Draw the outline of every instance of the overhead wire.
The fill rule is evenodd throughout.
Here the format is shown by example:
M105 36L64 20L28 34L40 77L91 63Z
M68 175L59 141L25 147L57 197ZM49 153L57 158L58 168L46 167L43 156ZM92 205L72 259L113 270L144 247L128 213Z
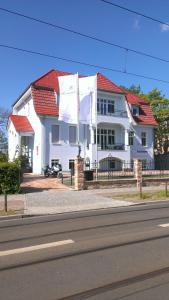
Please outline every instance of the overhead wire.
M147 15L137 11L130 9L115 3L107 0L99 0L102 2L106 4L108 4L121 9L127 11L131 13L136 14L152 21L159 23L163 25L163 24L167 26L169 26L169 23L166 22L159 19L157 19L153 17Z
M121 73L133 76L142 78L156 81L169 84L169 81L158 78L152 77L131 72L129 72L126 70L124 70L116 69L105 66L98 65L80 61L67 58L54 55L46 53L40 52L35 51L17 47L4 44L0 44L0 47L3 48L14 50L30 54L37 55L50 58L64 61L68 62L82 65L99 69L107 70L108 71Z
M144 52L134 49L112 42L102 39L99 38L95 36L86 34L69 28L68 27L64 27L47 21L37 18L23 14L16 11L11 10L1 7L0 6L0 11L1 11L18 16L29 20L33 21L58 29L74 34L99 42L103 44L115 47L121 49L129 51L139 55L145 56L150 58L153 59L167 63L169 63L169 59L164 58L157 56ZM121 8L123 8L118 5L116 5L111 2L102 0L100 0L100 1L117 6ZM161 24L165 24L164 22Z

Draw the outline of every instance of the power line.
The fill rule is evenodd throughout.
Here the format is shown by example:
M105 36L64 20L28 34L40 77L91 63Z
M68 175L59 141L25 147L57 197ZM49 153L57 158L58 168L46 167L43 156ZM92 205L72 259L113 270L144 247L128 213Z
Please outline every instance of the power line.
M130 48L105 40L97 38L97 37L89 35L73 30L66 27L60 26L56 24L48 22L44 20L32 17L15 11L0 7L0 10L7 13L19 16L20 17L33 21L55 28L84 37L101 43L107 45L115 47L122 49L126 51L129 51L139 55L145 56L153 59L167 63L169 63L169 60L156 56L149 54L145 52L140 51ZM107 1L103 1L103 2L108 3L113 5L112 3ZM118 6L117 4L116 6Z
M123 10L127 11L131 13L136 14L152 21L162 24L169 26L169 24L159 19L154 18L150 16L144 14L134 10L130 9L127 8L112 2L111 2L107 0L100 0L100 1L113 6L116 7L117 7Z
M151 80L169 84L169 81L164 80L159 78L151 77L139 74L126 71L125 70L123 71L119 69L114 69L109 67L92 64L84 62L66 58L48 54L47 53L39 52L31 50L20 48L8 45L2 44L0 44L0 47L3 48L14 50L30 54L37 55L50 58L64 61L68 62L82 65L99 69L101 69L113 72L126 74L132 76L138 77Z

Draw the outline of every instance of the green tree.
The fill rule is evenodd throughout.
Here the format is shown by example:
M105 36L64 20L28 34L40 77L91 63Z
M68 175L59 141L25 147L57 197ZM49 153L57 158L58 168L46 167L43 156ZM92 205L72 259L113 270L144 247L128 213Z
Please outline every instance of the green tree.
M153 111L154 115L156 119L159 124L157 128L155 130L154 141L155 147L155 151L158 153L167 153L169 148L169 101L161 92L161 91L156 88L144 95L144 98L148 100Z
M169 151L169 100L165 96L159 89L155 88L151 90L151 91L147 93L143 93L141 89L140 85L132 85L128 88L122 87L129 91L142 97L148 101L152 109L154 116L158 123L159 124L157 128L155 128L154 133L154 144L155 152L160 154L161 153L168 153Z
M137 95L143 95L143 93L141 89L140 85L133 85L135 84L131 85L131 86L127 88L123 86L120 86L123 88Z

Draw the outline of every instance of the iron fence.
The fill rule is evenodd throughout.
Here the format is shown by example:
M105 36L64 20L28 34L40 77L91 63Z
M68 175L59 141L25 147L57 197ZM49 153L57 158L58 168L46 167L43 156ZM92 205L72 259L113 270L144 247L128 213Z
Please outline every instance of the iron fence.
M134 176L133 162L125 162L109 159L106 160L101 162L98 165L95 163L91 165L91 170L93 170L93 179L96 180L96 179L101 180L107 180L127 178L133 178Z
M158 161L158 164L155 160L153 161L149 160L151 161L143 161L142 164L142 174L143 178L149 178L147 177L154 178L152 177L156 178L160 177L162 178L167 177L165 178L169 177L169 166L164 160Z

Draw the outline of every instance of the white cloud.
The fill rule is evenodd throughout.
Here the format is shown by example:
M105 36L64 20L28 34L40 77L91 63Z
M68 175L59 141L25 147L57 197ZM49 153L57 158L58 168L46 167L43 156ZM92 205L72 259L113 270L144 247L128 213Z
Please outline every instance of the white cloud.
M133 26L135 30L139 30L141 28L140 23L140 19L141 18L137 17L134 19L134 23Z
M165 24L160 24L160 27L162 32L166 32L169 31L169 25Z

